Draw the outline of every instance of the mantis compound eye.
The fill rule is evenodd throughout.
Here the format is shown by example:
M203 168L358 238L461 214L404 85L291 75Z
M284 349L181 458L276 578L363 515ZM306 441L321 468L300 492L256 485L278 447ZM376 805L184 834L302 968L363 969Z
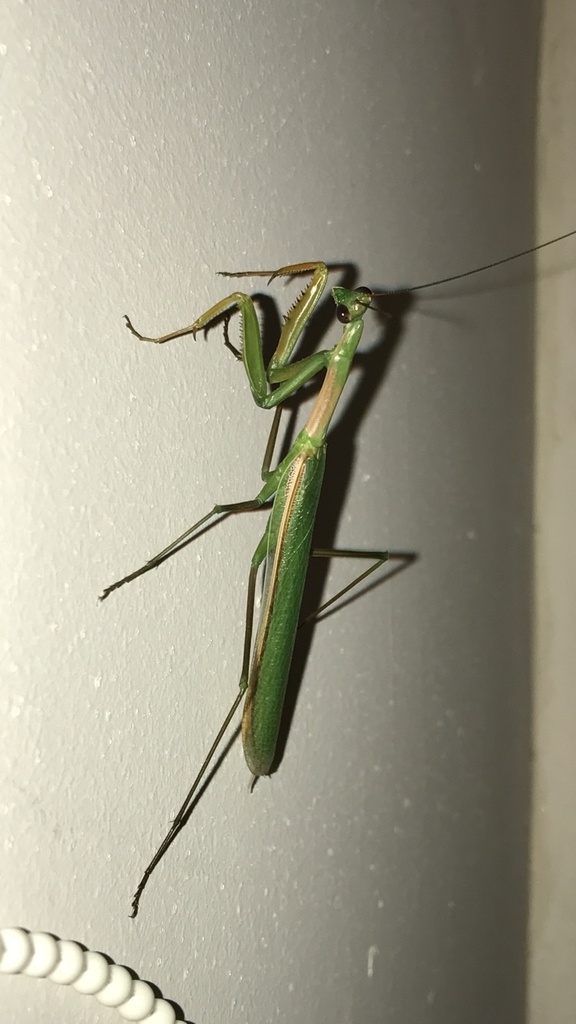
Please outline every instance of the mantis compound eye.
M361 286L355 291L362 296L365 296L365 302L360 298L358 304L365 306L366 309L370 306L373 295L372 290L365 286Z
M351 315L349 310L347 306L343 304L336 306L336 314L337 320L341 323L345 324L349 323L351 319Z

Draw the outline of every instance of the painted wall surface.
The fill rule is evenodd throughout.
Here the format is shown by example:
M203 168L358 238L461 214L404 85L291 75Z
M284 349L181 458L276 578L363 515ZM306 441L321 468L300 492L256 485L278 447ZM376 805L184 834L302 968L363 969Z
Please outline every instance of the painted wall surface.
M534 166L539 29L537 2L358 2L120 4L7 0L0 29L2 273L2 629L0 843L0 923L49 931L101 950L158 985L195 1022L511 1023L524 1018L530 809L532 592L533 266L531 259L420 295L399 322L370 317L359 363L333 429L318 544L416 551L415 565L332 615L301 639L296 655L281 764L252 791L238 742L218 767L186 830L149 883L137 921L129 920L131 893L185 794L236 689L240 665L246 577L262 523L256 515L221 524L165 566L98 604L100 591L176 537L215 502L253 497L271 415L255 408L241 368L223 346L220 332L159 347L140 345L122 326L125 311L146 334L183 326L223 295L226 284L214 272L320 258L345 265L349 279L377 287L424 283L508 255L534 242ZM114 1013L77 994L25 979L1 978L0 1021L112 1021ZM262 312L271 333L296 291L280 283ZM312 333L320 348L339 337L328 299ZM350 568L337 563L324 585L327 596L350 578ZM548 231L566 230L563 216Z

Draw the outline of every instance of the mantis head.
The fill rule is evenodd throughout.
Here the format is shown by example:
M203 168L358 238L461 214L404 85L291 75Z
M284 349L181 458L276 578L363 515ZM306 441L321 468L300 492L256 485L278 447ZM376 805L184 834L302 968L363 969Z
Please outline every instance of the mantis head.
M345 324L362 318L367 310L370 306L372 298L372 294L371 290L365 287L360 287L355 290L351 290L341 287L333 287L332 294L336 307L336 313L338 321Z

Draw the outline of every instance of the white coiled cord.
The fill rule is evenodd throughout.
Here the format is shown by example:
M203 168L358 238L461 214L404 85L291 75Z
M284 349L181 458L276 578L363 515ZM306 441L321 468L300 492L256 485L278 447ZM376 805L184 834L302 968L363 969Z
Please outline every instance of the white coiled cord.
M0 930L0 974L23 974L29 977L46 978L58 984L69 985L82 994L94 995L101 1004L115 1008L124 1020L154 1024L174 1024L177 1018L173 1007L164 999L156 997L150 985L139 979L135 980L126 968L110 962L103 954L83 949L76 941L57 939L47 933L33 932L20 928L8 928Z

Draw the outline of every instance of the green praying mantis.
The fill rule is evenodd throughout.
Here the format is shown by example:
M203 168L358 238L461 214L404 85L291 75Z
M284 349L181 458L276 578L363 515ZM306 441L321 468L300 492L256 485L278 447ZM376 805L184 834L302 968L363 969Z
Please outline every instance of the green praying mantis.
M407 564L415 558L414 554L367 551L312 549L312 536L323 482L328 428L348 379L363 332L365 315L377 294L366 288L332 287L337 319L343 326L342 336L332 348L292 362L294 350L324 293L329 271L322 261L286 265L274 271L223 272L223 277L268 277L268 283L280 277L307 275L310 279L285 317L277 346L267 366L264 361L262 340L254 300L247 294L236 290L214 305L190 325L154 339L138 333L126 315L126 326L139 340L161 344L205 329L216 320L225 319L225 344L242 360L254 400L259 407L276 410L261 469L263 485L255 497L244 501L216 505L173 542L138 569L106 588L100 599L162 563L214 519L271 507L264 533L252 557L248 581L243 656L238 692L168 833L145 870L132 901L132 918L137 915L142 894L154 869L189 818L200 783L243 699L242 737L245 760L254 778L271 773L274 760L310 555L369 559L372 565L314 613L319 614L395 556ZM323 371L324 377L306 423L277 467L271 468L283 403ZM473 270L404 291L414 291L466 277L552 244L547 243ZM235 309L240 312L242 345L239 353L228 339L228 320ZM263 584L260 616L253 643L253 624L257 580L263 567Z

